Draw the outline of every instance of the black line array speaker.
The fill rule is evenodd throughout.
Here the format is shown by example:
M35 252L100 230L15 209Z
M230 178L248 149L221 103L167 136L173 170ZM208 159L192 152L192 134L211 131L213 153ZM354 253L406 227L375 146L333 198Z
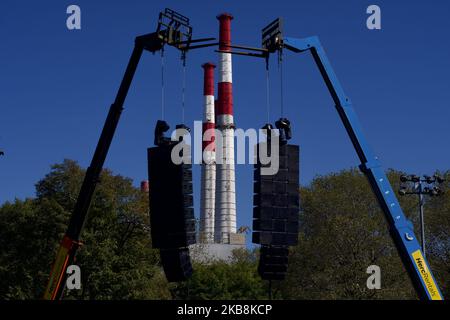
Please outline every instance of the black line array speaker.
M173 249L161 249L160 252L161 261L166 277L169 282L176 282L183 281L187 279L192 275L193 271L188 248L177 248Z
M287 272L288 266L288 259L289 251L288 246L270 246L262 245L260 249L260 261L258 267L258 272L262 279L267 280L283 280Z
M194 211L193 207L192 166L188 164L174 164L171 157L174 144L156 146L148 149L148 170L150 186L149 196L150 200L150 213L151 233L153 248L160 248L161 261L168 281L183 281L190 277L192 270L188 246L196 242Z
M252 242L261 245L260 257L260 261L258 269L259 273L263 279L282 280L287 272L288 246L292 246L298 244L299 212L299 147L295 145L283 144L279 146L279 151L278 155L279 163L279 168L277 173L272 175L264 175L262 170L270 166L270 164L262 164L259 155L262 142L257 145L258 159L254 169L254 194L253 225ZM269 150L269 155L272 157L276 156Z

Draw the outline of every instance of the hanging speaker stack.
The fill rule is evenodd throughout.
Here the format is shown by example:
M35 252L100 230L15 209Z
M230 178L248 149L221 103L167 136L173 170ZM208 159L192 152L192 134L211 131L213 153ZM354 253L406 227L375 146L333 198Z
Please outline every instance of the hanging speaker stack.
M175 144L163 144L148 149L148 168L149 180L152 186L149 193L150 203L150 212L151 232L153 247L160 249L161 260L168 282L183 281L190 277L192 273L192 267L190 259L188 246L196 242L195 223L193 204L192 169L190 164L174 164L171 158L171 154Z
M260 143L257 147L258 156L254 171L254 194L253 225L252 242L261 245L259 266L258 271L261 277L268 280L283 280L286 274L288 263L288 247L298 244L299 215L299 149L297 145L281 144L277 155L270 151L272 158L278 156L279 162L279 168L277 173L272 175L264 175L262 170L271 164L262 164L259 155Z

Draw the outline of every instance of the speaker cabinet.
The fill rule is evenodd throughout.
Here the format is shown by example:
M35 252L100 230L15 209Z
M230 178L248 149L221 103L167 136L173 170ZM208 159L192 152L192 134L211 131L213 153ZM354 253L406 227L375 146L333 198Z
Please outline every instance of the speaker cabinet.
M262 245L260 249L260 259L258 267L258 272L262 279L267 280L281 280L285 279L288 267L288 257L289 251L287 246L268 246Z
M299 146L285 144L280 146L278 155L279 163L279 168L277 173L273 175L263 175L262 169L269 165L262 165L258 155L258 159L254 169L254 186L253 233L252 238L254 243L271 246L297 245L299 205ZM257 148L257 152L259 151L260 143ZM276 156L271 153L271 156Z
M272 175L264 175L262 170L271 164L261 164L258 152L257 162L254 168L253 230L252 237L253 242L261 245L258 273L264 280L281 280L285 278L288 264L288 247L298 244L299 214L299 146L285 144L280 146L279 151L276 155L273 150L269 150L270 157L278 156L279 162L278 172ZM261 147L261 142L257 146L256 153Z

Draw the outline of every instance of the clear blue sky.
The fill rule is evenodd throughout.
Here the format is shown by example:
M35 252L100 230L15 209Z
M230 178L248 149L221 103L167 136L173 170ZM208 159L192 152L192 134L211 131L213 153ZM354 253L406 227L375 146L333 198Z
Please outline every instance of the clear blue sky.
M260 29L277 16L285 17L285 34L294 37L319 36L347 94L352 100L372 147L386 168L390 167L421 174L449 168L450 112L450 44L447 37L450 27L450 5L448 1L365 1L361 0L265 1L17 1L3 0L0 7L0 147L6 154L0 161L0 202L34 195L34 184L49 171L50 165L68 158L75 159L84 167L88 166L109 107L114 98L136 36L154 31L158 12L169 7L191 17L195 37L217 36L218 29L217 14L226 11L233 14L232 37L234 43L260 46ZM294 142L301 145L301 182L306 185L314 176L358 165L358 160L334 109L332 101L309 54L297 55L289 53L285 63L285 113L293 121ZM154 124L160 115L160 57L145 53L125 105L125 109L105 166L116 172L134 178L136 186L146 176L146 148L152 145ZM266 122L264 61L235 55L233 62L234 102L236 125L242 128L259 127ZM218 60L212 48L192 52L188 57L187 125L202 117L202 62ZM172 48L167 51L167 118L172 125L181 122L181 65L178 52ZM242 165L237 167L238 225L251 225L252 167ZM80 5L82 12L82 31L69 31L66 27L66 7L71 4ZM382 31L371 31L366 28L366 7L371 4L380 5L382 12ZM279 116L279 86L276 64L272 59L271 98L273 120ZM199 171L197 166L195 172L196 204L199 197Z

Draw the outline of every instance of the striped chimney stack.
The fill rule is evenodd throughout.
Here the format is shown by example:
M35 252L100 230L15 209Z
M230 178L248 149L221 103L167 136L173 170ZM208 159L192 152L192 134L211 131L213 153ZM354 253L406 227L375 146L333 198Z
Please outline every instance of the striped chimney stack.
M203 162L201 170L201 191L200 214L200 243L214 243L214 237L215 204L216 174L216 169L215 138L214 134L215 124L214 76L214 71L215 65L211 63L206 63L201 66L204 70L204 105L203 128L203 136L207 137L203 143L202 149L203 151ZM209 130L206 135L204 133Z
M230 243L230 233L236 233L236 208L234 154L234 127L233 110L232 87L232 66L230 49L231 41L231 21L233 17L229 14L224 13L218 16L220 26L219 41L219 50L224 52L219 52L219 61L218 102L216 119L217 123L217 127L221 132L223 137L221 154L218 154L221 158L217 165L216 204L215 229L215 242L222 243Z

